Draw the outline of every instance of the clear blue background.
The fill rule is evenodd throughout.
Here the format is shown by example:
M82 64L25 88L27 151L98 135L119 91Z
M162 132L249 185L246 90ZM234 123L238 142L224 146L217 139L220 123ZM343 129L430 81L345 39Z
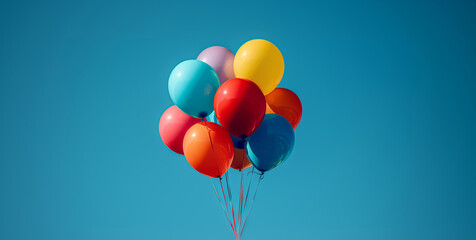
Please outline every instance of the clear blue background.
M232 234L206 177L195 172L182 157L167 149L157 132L158 121L163 111L172 104L167 91L168 75L178 62L196 57L203 48L221 44L235 52L248 39L265 38L276 44L285 56L286 68L281 85L296 92L303 102L304 114L296 133L296 147L288 161L268 174L261 186L245 236L251 239L476 239L476 1L261 1L220 1L213 3L202 1L89 1L0 1L0 239L62 240L67 239L233 239Z

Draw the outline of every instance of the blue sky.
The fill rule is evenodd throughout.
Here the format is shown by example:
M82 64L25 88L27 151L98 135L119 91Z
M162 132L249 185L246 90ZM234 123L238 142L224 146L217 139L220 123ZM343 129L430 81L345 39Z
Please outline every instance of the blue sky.
M296 132L296 147L287 162L267 174L261 186L244 237L251 239L476 239L476 14L476 3L472 1L231 1L171 1L7 1L0 2L0 239L116 239L234 239L207 178L194 171L182 157L167 149L160 139L157 129L160 114L172 104L167 91L167 79L174 66L184 60L196 58L200 51L210 46L221 45L235 52L247 39L262 38L272 41L283 52L286 68L280 87L290 88L300 96L304 111L301 123Z

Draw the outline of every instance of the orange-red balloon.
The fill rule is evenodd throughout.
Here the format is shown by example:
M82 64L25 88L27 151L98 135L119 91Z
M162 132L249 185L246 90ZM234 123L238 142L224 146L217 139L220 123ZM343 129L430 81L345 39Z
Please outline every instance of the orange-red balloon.
M248 158L244 149L239 149L235 148L234 151L234 158L232 162L231 166L233 169L240 170L248 168L252 166L252 165Z
M272 113L280 115L287 119L291 124L294 130L298 127L302 114L302 106L301 102L299 98L295 93L288 89L282 88L275 88L272 92L265 96L267 104L266 114Z
M234 154L233 142L230 136L224 128L217 124L210 122L201 122L192 126L187 132L184 137L183 144L183 148L185 157L189 163L194 169L203 174L212 177L221 177L229 168L232 162Z

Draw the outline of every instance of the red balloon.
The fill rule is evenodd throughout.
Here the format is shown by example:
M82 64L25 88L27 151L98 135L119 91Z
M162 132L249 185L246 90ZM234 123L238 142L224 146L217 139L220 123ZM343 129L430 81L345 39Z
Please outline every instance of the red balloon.
M240 138L245 138L251 135L260 125L263 120L266 110L266 101L265 97L258 86L253 82L245 79L235 78L224 82L219 88L215 96L214 103L215 115L222 126L231 134Z
M174 105L169 108L165 111L161 117L159 124L159 130L160 136L167 147L175 152L179 154L184 154L183 147L183 140L186 133L190 127L202 120L192 117L186 114Z

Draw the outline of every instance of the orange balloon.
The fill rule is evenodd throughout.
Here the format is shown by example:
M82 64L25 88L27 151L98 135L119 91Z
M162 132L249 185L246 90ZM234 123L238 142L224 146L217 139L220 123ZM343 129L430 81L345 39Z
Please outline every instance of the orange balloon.
M266 110L265 114L276 114L270 107L267 102L266 105Z
M302 106L301 102L299 98L295 93L290 90L283 88L275 88L272 92L265 96L267 104L266 114L273 113L280 115L287 119L291 124L294 130L298 127L302 114Z
M225 129L219 125L211 122L201 122L192 126L187 132L184 137L183 144L183 148L185 157L189 163L194 169L203 174L208 176L217 178L220 177L229 169L233 159L234 151L232 139Z
M235 148L234 151L234 158L231 165L232 168L238 170L245 169L251 167L252 165L248 158L244 149L239 149Z

